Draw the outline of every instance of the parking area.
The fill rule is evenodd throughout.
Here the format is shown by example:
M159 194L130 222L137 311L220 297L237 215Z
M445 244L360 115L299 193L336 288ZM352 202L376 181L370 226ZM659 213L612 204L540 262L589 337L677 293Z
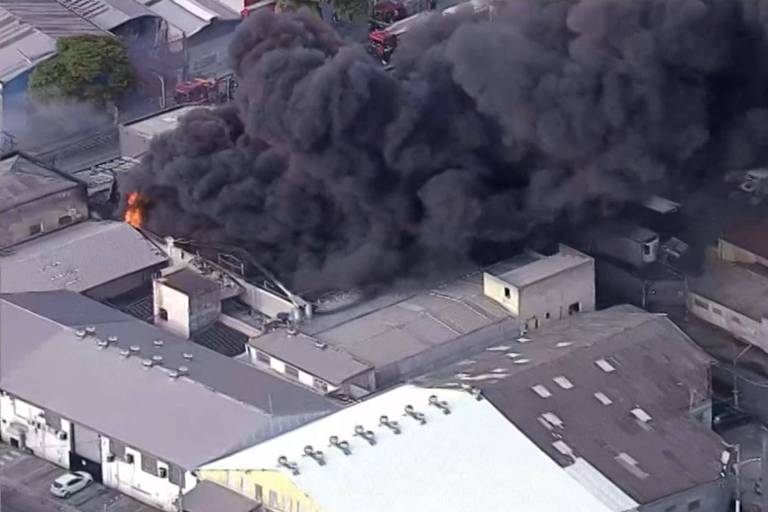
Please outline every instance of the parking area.
M5 444L0 443L0 483L3 493L0 509L4 512L25 512L29 510L37 510L55 512L158 512L158 510L143 504L116 491L95 483L78 493L66 499L57 499L48 492L51 482L66 471L48 462L15 449ZM11 494L19 505L11 505L5 498Z

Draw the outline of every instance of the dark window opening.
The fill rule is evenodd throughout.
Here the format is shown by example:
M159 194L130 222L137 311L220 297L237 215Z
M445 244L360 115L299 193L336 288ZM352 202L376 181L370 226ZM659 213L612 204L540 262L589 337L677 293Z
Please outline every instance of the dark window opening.
M159 318L164 321L167 321L168 319L168 314L167 310L163 308L159 308Z
M260 503L262 503L263 497L263 491L262 487L258 484L254 484L254 498Z
M545 315L546 320L547 319L550 319L550 314L548 311Z
M650 255L651 255L651 246L647 244L645 244L641 247L643 247L643 254L647 256Z
M568 310L568 314L571 315L575 314L580 312L580 304L581 303L577 302L570 305L569 304Z
M299 375L299 371L296 368L286 364L285 367L285 373L290 376L294 378L298 379Z
M41 233L43 229L43 227L42 223L38 223L29 227L29 231L30 235L36 235Z
M319 379L315 378L314 381L314 387L324 392L328 392L328 384L325 382Z
M505 296L507 299L511 298L511 293L509 288L507 287L505 287L504 292L505 292Z
M257 352L256 355L257 361L261 363L270 364L271 360L269 356L261 352Z
M63 226L69 224L73 222L73 220L72 216L68 215L64 215L64 216L59 217L58 222L59 226Z
M688 504L688 511L698 510L700 508L700 504L699 500L694 500Z

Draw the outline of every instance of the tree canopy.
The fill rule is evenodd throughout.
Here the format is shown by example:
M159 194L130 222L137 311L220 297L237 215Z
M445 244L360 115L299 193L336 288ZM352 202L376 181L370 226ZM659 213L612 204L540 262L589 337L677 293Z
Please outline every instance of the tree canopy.
M351 20L363 17L368 14L370 7L368 0L331 0L331 4L336 12L341 16L343 16Z
M129 60L126 48L118 39L108 35L80 35L58 38L56 56L38 65L30 76L29 89L42 100L55 100L60 98L75 99L99 105L105 105L114 101L130 89L136 80L134 70Z

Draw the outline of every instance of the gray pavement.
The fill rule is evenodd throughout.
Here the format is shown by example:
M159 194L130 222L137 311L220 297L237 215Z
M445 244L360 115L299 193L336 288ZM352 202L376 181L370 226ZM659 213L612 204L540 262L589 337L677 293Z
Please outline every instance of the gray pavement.
M741 478L742 512L768 512L761 507L762 497L755 492L755 482L760 478L761 464L761 425L756 422L742 425L721 433L724 440L731 444L739 444L741 452Z
M41 459L14 449L4 444L0 444L0 512L159 512L158 510L96 483L67 499L59 499L52 496L48 490L51 482L66 471Z

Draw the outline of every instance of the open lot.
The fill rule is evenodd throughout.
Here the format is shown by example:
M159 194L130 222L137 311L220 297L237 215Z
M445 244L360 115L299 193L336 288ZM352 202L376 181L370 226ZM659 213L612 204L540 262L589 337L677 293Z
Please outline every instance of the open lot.
M0 512L159 512L155 509L145 505L104 486L95 483L79 493L67 499L59 499L52 496L48 490L52 481L65 472L65 470L43 460L14 449L4 444L0 444Z

